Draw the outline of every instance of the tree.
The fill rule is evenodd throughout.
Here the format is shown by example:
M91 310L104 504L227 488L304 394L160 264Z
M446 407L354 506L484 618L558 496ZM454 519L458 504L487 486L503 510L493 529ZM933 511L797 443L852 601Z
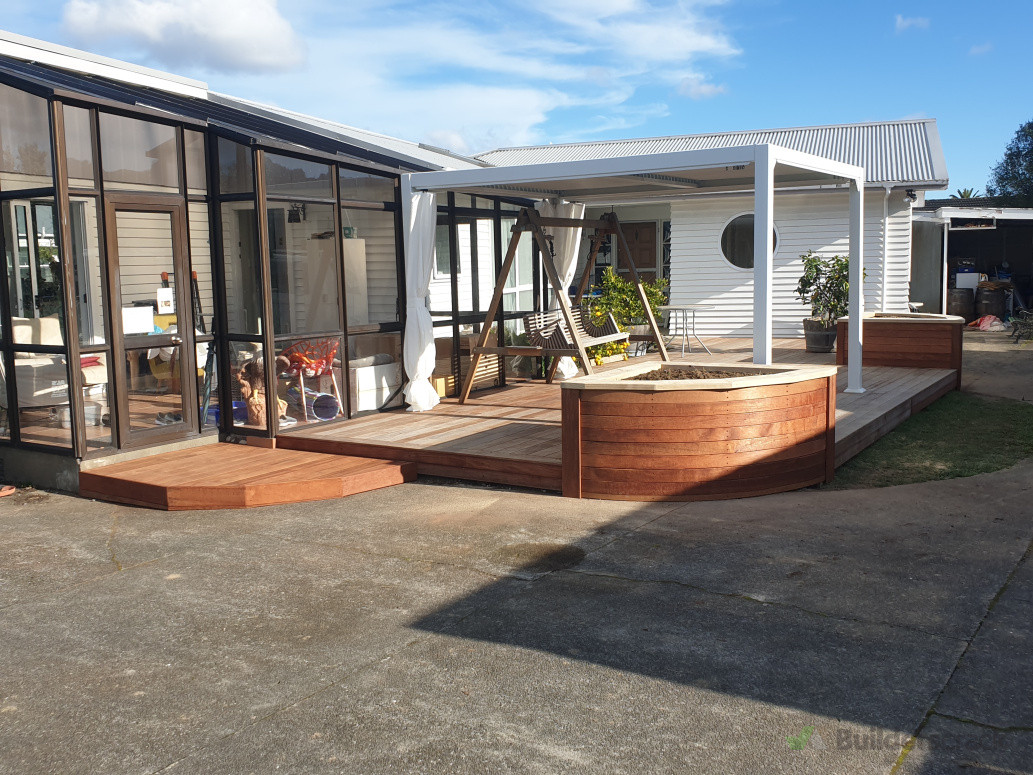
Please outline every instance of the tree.
M950 195L950 198L955 199L968 199L980 197L981 195L977 190L969 187L970 188L957 189L955 193Z
M993 168L987 186L988 196L1005 197L1029 201L1033 201L1033 121L1029 121L1019 127L1005 151L1004 158Z

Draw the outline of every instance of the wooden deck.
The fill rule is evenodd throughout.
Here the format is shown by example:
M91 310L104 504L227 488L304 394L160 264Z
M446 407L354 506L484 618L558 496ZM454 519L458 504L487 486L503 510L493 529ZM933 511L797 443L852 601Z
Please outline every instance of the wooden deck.
M160 454L80 472L81 496L168 510L235 508L334 498L413 480L418 473L557 491L563 490L561 386L536 381L512 384L506 388L475 392L466 405L448 398L430 413L392 411L347 421L300 428L278 437L276 450L225 443ZM846 366L838 371L835 438L835 466L841 465L913 414L956 387L958 376L954 369L864 367L865 394L845 394ZM697 363L743 362L751 359L752 342L740 339L707 339L714 354L687 353L684 361ZM806 354L798 340L776 340L775 362L833 364L835 356ZM682 360L676 347L671 357Z
M80 472L80 495L88 498L168 510L240 508L336 498L410 481L416 477L415 465L411 463L220 443L192 449L158 454L139 459Z
M418 473L560 491L562 487L560 385L532 382L513 384L503 389L475 392L465 406L450 398L429 413L394 411L340 423L302 429L278 437L278 448L410 461L416 464ZM912 415L954 388L958 377L953 369L918 369L887 367L865 367L864 372L865 394L845 394L846 367L841 367L837 381L835 466L841 465ZM686 353L684 360L696 363L743 362L752 358L752 341L741 339L707 339L707 344L715 354ZM834 364L835 354L814 355L803 351L801 340L776 340L775 362ZM677 343L671 353L673 360L682 360Z

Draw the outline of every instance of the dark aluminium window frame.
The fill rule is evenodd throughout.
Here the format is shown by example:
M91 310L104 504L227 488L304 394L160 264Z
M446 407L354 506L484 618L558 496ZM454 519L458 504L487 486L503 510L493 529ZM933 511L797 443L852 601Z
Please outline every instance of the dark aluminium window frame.
M365 334L397 333L404 338L405 318L405 274L400 192L400 170L390 171L382 165L320 152L244 135L218 127L209 129L208 156L209 193L213 202L209 221L217 228L212 243L213 262L219 273L219 293L224 311L226 306L223 252L224 247L219 206L227 201L253 201L255 206L255 244L258 248L263 317L262 333L248 335L229 332L225 313L220 319L219 355L220 369L220 406L232 406L232 376L229 372L231 341L261 343L264 362L264 378L267 395L275 395L278 376L274 373L277 343L315 336L337 337L341 339L342 382L345 416L328 422L342 422L356 415L351 403L349 380L349 338ZM331 331L276 334L273 324L271 252L268 237L268 208L270 203L295 202L330 205L333 209L335 236L334 246L338 281L338 329ZM346 280L343 262L341 208L362 209L392 213L394 217L395 270L397 297L397 321L348 326ZM330 165L333 197L268 194L265 178L265 153ZM218 137L248 147L252 155L252 193L222 195L219 189ZM377 176L392 182L394 201L370 202L342 199L340 191L341 169ZM220 412L220 424L223 434L271 439L290 430L278 430L276 401L266 401L266 428L260 429L232 425L232 412ZM402 363L403 385L406 377Z

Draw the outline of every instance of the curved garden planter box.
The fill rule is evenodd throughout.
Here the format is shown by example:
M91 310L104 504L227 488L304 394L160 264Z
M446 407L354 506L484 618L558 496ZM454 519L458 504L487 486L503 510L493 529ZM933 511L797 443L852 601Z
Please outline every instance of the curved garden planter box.
M862 366L889 366L893 367L955 369L959 387L962 367L962 342L964 319L957 316L922 313L869 313L864 316L862 335L863 351ZM837 364L846 365L848 357L848 318L840 318L837 324Z
M656 363L629 367L566 382L562 384L563 492L565 496L619 500L678 501L729 499L792 490L831 480L834 471L836 367L788 366L759 367L741 364L706 364L706 368L757 372L756 376L727 379L638 381L625 378L657 368ZM687 366L676 362L665 366Z

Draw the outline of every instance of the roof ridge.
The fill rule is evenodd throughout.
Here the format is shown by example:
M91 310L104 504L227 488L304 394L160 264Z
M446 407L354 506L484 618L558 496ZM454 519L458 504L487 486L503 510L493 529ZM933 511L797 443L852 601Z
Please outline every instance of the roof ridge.
M933 117L909 119L897 119L882 121L857 122L838 124L826 124L741 130L732 130L674 135L663 135L644 137L590 140L564 143L550 143L535 145L503 147L491 149L474 155L473 158L480 158L492 153L543 148L562 148L581 147L619 142L624 143L645 142L661 140L676 140L692 138L745 134L759 134L771 132L808 131L822 129L837 129L858 127L925 124L936 122Z
M474 163L483 163L473 157L464 156L448 149L402 138L373 130L357 127L337 121L304 113L293 109L218 92L211 92L212 94L272 111L283 113L295 118L310 121L341 128L343 130L362 133L372 137L401 143L405 145L430 151L453 158Z

